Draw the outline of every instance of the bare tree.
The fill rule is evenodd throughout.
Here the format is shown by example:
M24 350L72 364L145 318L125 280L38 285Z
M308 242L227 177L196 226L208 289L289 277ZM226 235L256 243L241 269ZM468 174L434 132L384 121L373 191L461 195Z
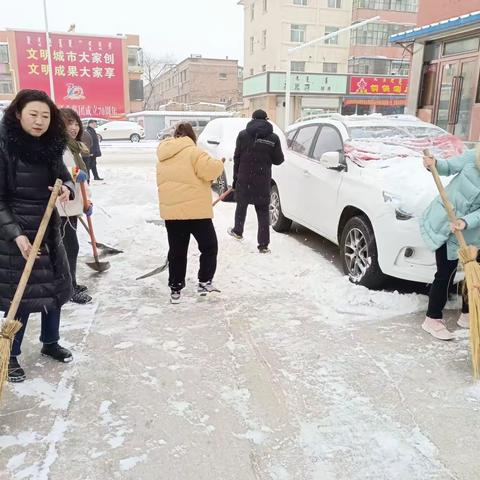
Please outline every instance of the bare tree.
M144 71L143 78L145 86L144 89L144 109L157 107L155 99L156 81L164 71L166 67L175 63L175 59L171 55L167 55L164 57L159 57L149 53L145 53L143 60L143 65Z

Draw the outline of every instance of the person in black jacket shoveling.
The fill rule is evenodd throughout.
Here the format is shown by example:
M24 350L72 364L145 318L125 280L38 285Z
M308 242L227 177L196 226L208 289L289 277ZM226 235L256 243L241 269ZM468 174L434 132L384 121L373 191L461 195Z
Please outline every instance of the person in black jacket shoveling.
M252 119L247 125L246 129L240 132L237 138L234 156L234 177L232 186L235 191L235 197L237 204L235 214L235 226L228 229L228 234L241 241L242 238L248 205L253 204L257 213L258 223L258 249L260 253L269 253L270 233L269 211L271 184L271 171L272 165L280 165L284 159L279 137L273 131L272 124L268 122L268 118L266 112L262 110L257 110L252 114Z

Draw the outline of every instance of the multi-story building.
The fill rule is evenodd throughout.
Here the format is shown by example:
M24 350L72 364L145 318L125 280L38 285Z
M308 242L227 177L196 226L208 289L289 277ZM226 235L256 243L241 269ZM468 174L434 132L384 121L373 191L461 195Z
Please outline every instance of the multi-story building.
M302 112L312 109L321 109L325 111L339 111L341 104L341 95L345 88L341 79L337 83L335 75L347 73L350 39L347 33L291 54L287 51L291 48L333 32L350 24L352 0L242 0L238 2L244 9L244 80L249 79L244 89L248 112L261 107L267 110L271 118L282 124L285 106L283 96L278 94L285 91L285 73L289 59L293 73L292 106L293 118L300 116ZM315 83L319 83L318 87L326 95L307 94L299 96L300 90L310 90L310 79ZM324 76L309 76L309 74L327 74Z
M406 100L409 54L397 46L388 43L389 36L415 24L418 0L240 0L238 4L244 7L244 94L249 112L261 107L268 110L270 117L283 126L286 70L291 60L292 82L291 121L310 113L340 111L347 113L360 113L402 111ZM314 44L291 53L289 49L322 37L352 24L379 15L380 19L363 27Z
M390 36L415 26L418 12L418 0L353 0L352 9L352 23L358 22L378 16L378 20L352 31L350 52L348 64L348 72L355 75L365 75L381 77L398 76L408 76L411 56L407 50L398 45L389 42ZM403 111L406 99L388 98L381 95L372 95L364 98L349 96L344 100L343 113L355 113L360 114L375 112L386 112Z
M156 110L160 107L172 102L191 105L201 103L219 104L226 108L233 105L237 106L242 97L243 70L238 66L238 60L204 58L200 55L192 55L176 65L170 65L165 68L165 72L158 76L152 85L147 85L145 89L153 90L147 106L148 110Z
M419 26L391 37L392 41L413 53L407 109L408 113L415 114L424 120L434 123L465 140L480 141L480 0L421 0L419 10Z
M52 32L50 36L52 61L53 92L57 105L74 108L82 116L95 116L109 118L121 118L127 113L142 110L143 86L142 76L143 70L142 53L138 35L124 35L110 36ZM41 89L52 95L49 78L50 72L45 31L0 30L0 101L11 101L19 89L28 88Z

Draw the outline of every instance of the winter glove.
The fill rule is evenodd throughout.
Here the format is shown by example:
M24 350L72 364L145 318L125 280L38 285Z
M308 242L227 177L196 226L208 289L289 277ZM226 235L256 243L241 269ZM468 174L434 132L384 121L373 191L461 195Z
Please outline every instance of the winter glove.
M87 217L90 217L93 213L93 204L90 202L88 207L84 212Z
M87 181L88 177L87 173L82 170L79 170L76 176L76 181L77 183L81 183Z

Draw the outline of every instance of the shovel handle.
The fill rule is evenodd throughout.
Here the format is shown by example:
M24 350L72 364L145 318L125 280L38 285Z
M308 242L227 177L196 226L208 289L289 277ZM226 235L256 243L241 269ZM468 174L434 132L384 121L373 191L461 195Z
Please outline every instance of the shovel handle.
M448 217L451 223L455 224L458 220L452 205L449 199L444 186L443 186L435 164L428 168L432 174L441 198L444 206L447 212ZM454 233L461 248L467 247L467 245L463 235L461 231L455 231ZM426 157L434 158L430 151L426 148L423 152Z
M55 183L48 203L35 238L21 277L11 304L8 311L6 319L8 321L13 321L16 315L31 273L35 261L46 231L48 225L53 211L55 207L55 203L59 194L62 184L61 180L57 179Z
M98 255L98 251L96 245L96 241L93 228L93 224L90 216L87 216L88 228L88 232L90 236L94 258L97 263L99 262ZM89 207L87 194L85 184L85 182L80 182L80 187L83 199L83 203L85 211Z
M234 190L231 186L230 188L220 195L212 204L212 206L214 206L221 201L222 201Z

